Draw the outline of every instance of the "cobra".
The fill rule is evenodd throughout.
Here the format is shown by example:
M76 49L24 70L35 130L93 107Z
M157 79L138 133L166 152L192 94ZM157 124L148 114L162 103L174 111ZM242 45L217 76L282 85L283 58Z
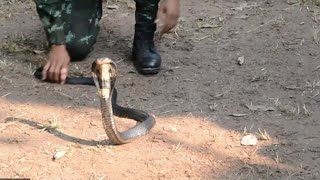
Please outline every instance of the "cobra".
M100 101L100 106L102 118L103 126L106 133L110 141L114 144L119 145L131 142L135 138L142 136L146 134L155 126L156 122L154 117L144 111L131 108L123 107L117 104L117 91L115 87L116 78L117 74L117 68L115 63L111 60L107 58L98 59L92 63L92 77L83 78L75 77L67 77L66 84L74 84L95 85L98 90L98 94ZM114 117L114 116L131 119L136 121L136 125L122 132L118 130ZM42 68L38 68L34 74L36 78L41 79Z

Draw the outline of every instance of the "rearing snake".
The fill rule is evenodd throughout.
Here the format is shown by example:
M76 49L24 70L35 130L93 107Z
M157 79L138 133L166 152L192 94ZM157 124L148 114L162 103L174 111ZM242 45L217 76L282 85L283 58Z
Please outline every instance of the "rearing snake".
M115 84L117 72L117 68L115 63L111 60L107 58L101 58L92 63L92 77L86 78L67 77L66 84L75 84L94 85L97 87L100 100L101 108L102 120L105 132L113 144L119 145L131 142L134 138L145 135L147 133L154 127L155 123L154 117L144 111L120 106L117 103L117 92L115 88ZM138 123L133 127L123 132L119 132L116 126L113 115L120 117L132 119ZM38 68L34 74L35 78L41 79L42 75L42 68Z

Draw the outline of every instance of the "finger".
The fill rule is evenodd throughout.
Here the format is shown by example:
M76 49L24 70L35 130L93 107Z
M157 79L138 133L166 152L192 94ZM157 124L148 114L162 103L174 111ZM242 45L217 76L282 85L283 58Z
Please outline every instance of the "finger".
M175 27L177 23L177 20L169 20L162 28L160 34L163 35L165 33L167 33Z
M160 37L163 37L161 36L169 31L169 29L168 24L164 24L161 28L160 33Z
M169 23L167 29L168 27L167 32L168 32L172 30L172 28L173 30L176 25L176 22L174 21L172 21Z
M48 72L48 76L47 74L48 78L46 78L50 81L54 82L54 76L55 72L56 64L52 64L49 69Z
M60 73L62 68L61 65L57 65L54 70L53 79L54 77L53 81L54 79L54 82L60 82Z
M60 83L63 84L65 83L68 73L68 68L63 67L60 72Z
M49 62L43 67L42 74L42 79L40 80L44 80L47 79L48 71L49 67L50 69L51 63Z
M164 34L169 32L174 26L175 25L173 19L172 21L169 17L165 19L167 20L166 21L161 28L160 33L161 36Z

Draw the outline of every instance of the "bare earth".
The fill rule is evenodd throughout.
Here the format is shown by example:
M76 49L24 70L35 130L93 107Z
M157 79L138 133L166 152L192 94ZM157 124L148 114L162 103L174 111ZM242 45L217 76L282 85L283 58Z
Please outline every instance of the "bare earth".
M1 0L0 7L0 178L67 179L246 179L320 179L320 60L320 22L320 7L316 6L316 2L297 0L249 0L245 1L229 0L182 0L181 18L174 32L157 41L158 49L163 59L163 69L159 75L147 77L137 74L130 60L134 20L134 1L116 0L104 2L104 16L100 36L94 50L84 62L72 64L72 75L89 75L91 63L98 57L109 57L118 63L119 76L116 84L122 105L145 110L155 115L157 122L156 127L147 135L128 144L120 146L112 146L108 141L102 126L97 90L93 87L48 84L34 79L32 75L35 68L44 63L46 56L46 40L32 1L28 0ZM260 138L256 146L241 146L240 139L250 133ZM126 128L133 124L130 120L117 119L120 128ZM65 155L57 160L52 160L53 155L60 151L66 151Z

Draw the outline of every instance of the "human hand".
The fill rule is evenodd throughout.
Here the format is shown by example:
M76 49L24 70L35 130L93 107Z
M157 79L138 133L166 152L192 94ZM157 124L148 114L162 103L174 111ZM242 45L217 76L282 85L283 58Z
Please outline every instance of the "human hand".
M159 24L160 28L160 37L165 33L169 32L172 28L176 26L180 13L180 0L162 0L164 1L160 3L160 6L158 11L157 18L156 22L161 23Z
M44 67L42 73L42 80L47 80L52 82L64 84L67 76L68 74L68 67L70 63L70 57L68 53L65 45L53 45L50 50L48 61L46 65Z

